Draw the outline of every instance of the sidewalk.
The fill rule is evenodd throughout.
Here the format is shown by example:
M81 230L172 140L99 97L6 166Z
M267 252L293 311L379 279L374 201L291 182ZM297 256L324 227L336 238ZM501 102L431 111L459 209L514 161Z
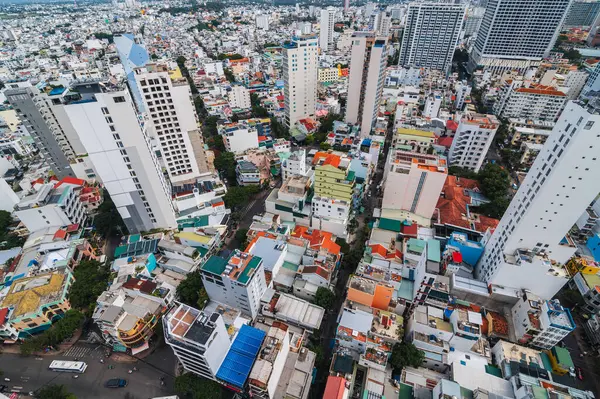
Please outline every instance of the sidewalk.
M66 351L76 344L80 338L82 334L82 328L76 330L72 338L58 345L58 350L51 350L47 352L35 352L30 355L34 356L53 356L58 355ZM20 354L21 352L19 344L9 344L7 345L2 345L1 350L4 353Z

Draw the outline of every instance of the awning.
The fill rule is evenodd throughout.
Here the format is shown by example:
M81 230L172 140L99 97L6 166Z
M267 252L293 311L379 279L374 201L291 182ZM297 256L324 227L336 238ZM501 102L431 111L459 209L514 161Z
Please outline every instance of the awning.
M149 343L147 342L141 346L136 348L132 348L132 355L136 355L137 354L144 351L144 350L149 349Z

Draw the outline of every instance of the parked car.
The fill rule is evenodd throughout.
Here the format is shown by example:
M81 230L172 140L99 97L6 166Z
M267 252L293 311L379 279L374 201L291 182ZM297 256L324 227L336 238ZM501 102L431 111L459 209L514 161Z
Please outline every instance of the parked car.
M127 380L123 379L115 378L107 381L105 385L108 388L122 388L127 386Z
M581 367L576 367L577 377L580 381L583 381L584 378L583 377L582 371Z

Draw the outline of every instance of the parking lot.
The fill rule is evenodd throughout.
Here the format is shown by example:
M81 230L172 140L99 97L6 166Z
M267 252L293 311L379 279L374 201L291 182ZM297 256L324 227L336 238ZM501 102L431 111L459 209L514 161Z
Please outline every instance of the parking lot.
M82 344L78 343L60 356L28 357L5 353L0 356L0 361L4 374L2 378L7 378L11 381L3 381L2 384L7 385L9 392L21 392L26 394L51 384L64 384L68 390L78 398L123 398L127 392L133 398L146 398L169 395L173 393L173 375L175 364L175 360L171 350L167 347L160 348L142 362L130 363L117 363L108 359L101 363L103 356L103 349L97 345ZM88 363L88 369L76 379L72 373L59 373L48 369L50 363L54 360L76 360ZM106 388L105 383L112 378L124 378L129 382L125 388ZM160 377L164 377L166 383L164 387L160 385ZM138 369L131 374L127 372L134 367Z

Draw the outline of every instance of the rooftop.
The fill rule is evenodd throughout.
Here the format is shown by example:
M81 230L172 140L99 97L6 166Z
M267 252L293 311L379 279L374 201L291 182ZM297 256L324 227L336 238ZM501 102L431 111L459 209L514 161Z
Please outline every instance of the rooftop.
M262 262L261 258L236 249L231 254L229 258L225 259L218 256L212 256L202 265L201 270L218 275L226 276L243 284L247 284L248 282Z
M230 348L217 373L216 378L239 388L243 388L249 375L266 334L261 330L244 324L240 329Z
M175 308L166 316L168 325L167 326L172 335L204 345L207 342L215 328L215 322L221 316L217 313L213 313L209 315L201 311L181 303L179 307Z
M53 273L43 274L27 278L23 278L13 281L7 294L1 304L0 308L13 307L12 317L18 317L35 311L41 306L59 300L64 292L64 284L71 278L70 274L59 273Z

